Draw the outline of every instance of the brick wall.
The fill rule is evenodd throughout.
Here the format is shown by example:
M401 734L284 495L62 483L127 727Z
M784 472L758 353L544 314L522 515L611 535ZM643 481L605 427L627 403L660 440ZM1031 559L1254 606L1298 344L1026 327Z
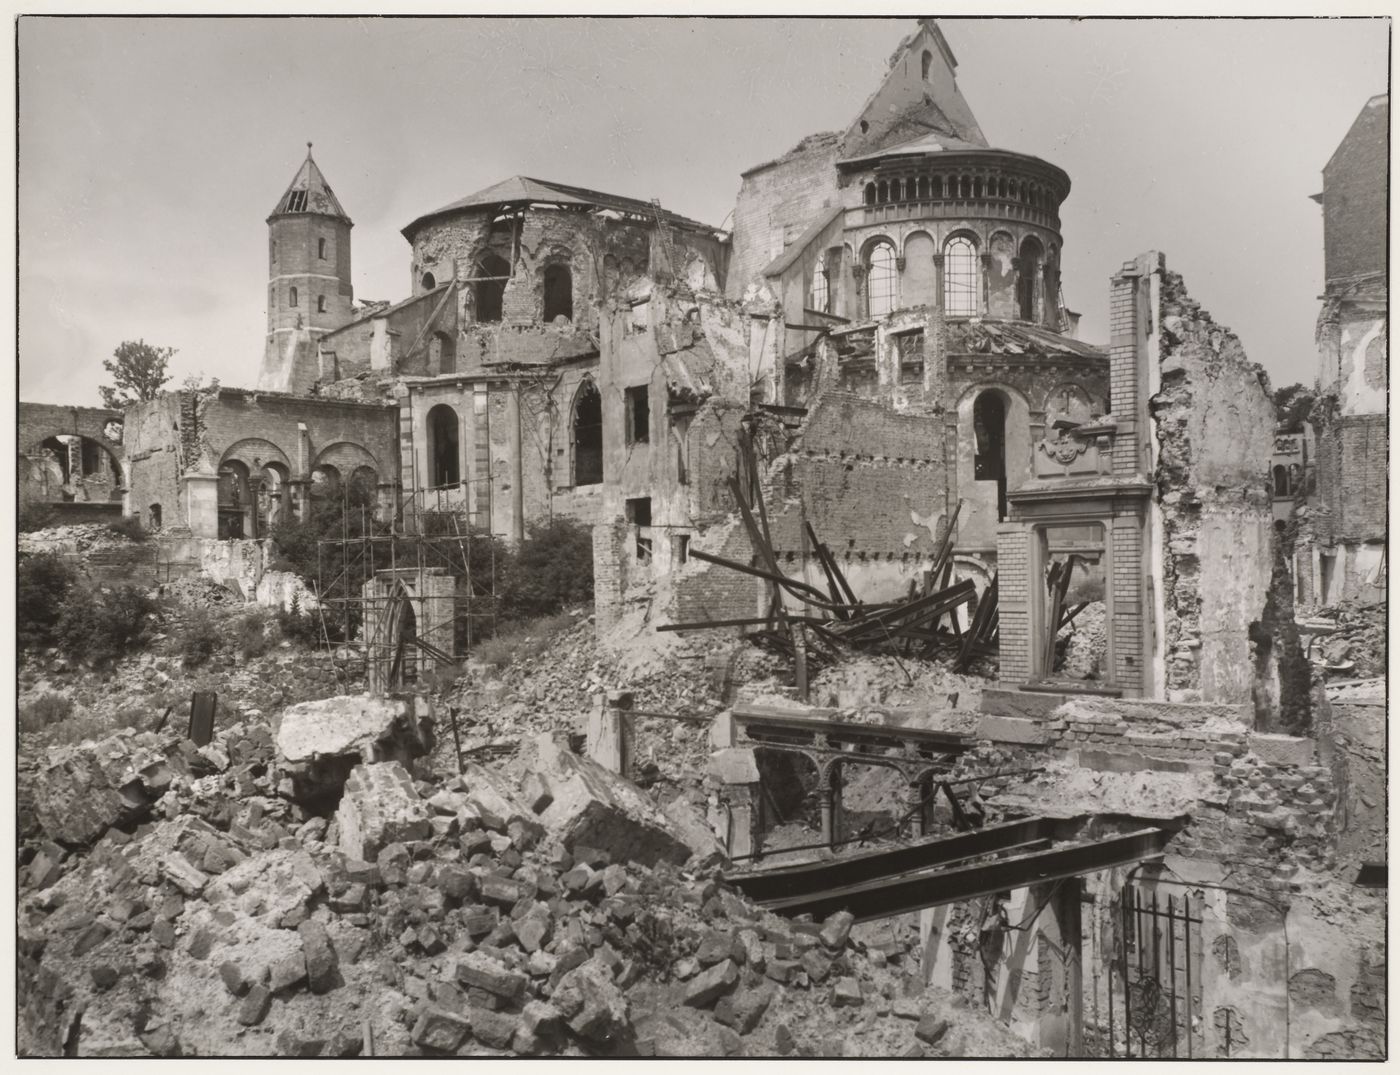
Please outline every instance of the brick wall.
M1385 540L1387 534L1388 448L1388 427L1386 414L1340 416L1321 428L1317 441L1317 494L1327 521L1326 528L1318 527L1324 543Z
M1034 671L1031 649L1032 641L1030 626L1031 604L1029 568L1032 531L1027 527L1015 524L1006 524L998 527L997 540L998 602L999 608L999 677L1005 683L1022 683L1030 680Z
M1372 272L1385 272L1387 230L1376 223L1387 219L1387 184L1389 160L1388 123L1388 98L1369 101L1352 125L1323 171L1324 180L1323 203L1326 277L1330 280Z

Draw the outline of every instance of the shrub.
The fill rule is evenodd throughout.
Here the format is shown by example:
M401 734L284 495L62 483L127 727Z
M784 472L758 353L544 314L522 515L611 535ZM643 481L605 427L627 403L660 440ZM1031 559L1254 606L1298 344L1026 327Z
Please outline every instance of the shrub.
M532 524L526 537L505 565L501 602L503 614L509 619L531 619L556 613L566 608L591 601L594 593L592 543L590 530L570 519L559 518L546 522Z
M70 717L73 710L73 701L68 696L51 692L45 692L19 707L19 726L23 732L35 732L44 730Z
M71 588L63 602L56 630L56 638L63 651L71 658L84 660L94 665L107 664L129 650L140 648L149 638L152 620L158 612L157 604L137 587L125 585L114 589L94 591L80 587Z
M199 610L188 622L184 630L181 654L183 667L187 669L197 668L207 662L217 649L220 639L220 633L207 610Z
M58 513L51 505L36 501L21 505L17 517L17 528L19 532L31 532L44 529L54 524Z
M320 642L320 630L316 616L301 609L299 595L294 594L289 608L279 608L276 614L276 622L283 637L291 641L313 646Z
M235 633L235 643L244 660L260 656L267 652L269 645L267 630L269 618L265 610L257 609L247 614L238 621Z
M108 528L111 532L125 537L136 542L142 542L146 540L148 534L137 515L128 515L117 521L108 524Z
M17 563L16 593L17 637L20 649L30 649L49 644L55 640L57 627L64 602L77 581L76 573L61 556L51 553L38 553L20 557Z
M495 637L479 643L473 649L472 656L479 661L504 668L518 661L539 657L549 651L556 636L573 626L575 620L567 613L526 622L519 622Z

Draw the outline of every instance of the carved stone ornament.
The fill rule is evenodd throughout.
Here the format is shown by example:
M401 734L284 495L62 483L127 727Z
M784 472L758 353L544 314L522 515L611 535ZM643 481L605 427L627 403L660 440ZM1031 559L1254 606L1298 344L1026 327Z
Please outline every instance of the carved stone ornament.
M1066 435L1062 430L1055 430L1051 436L1047 436L1040 444L1040 449L1061 465L1068 466L1087 451L1088 441Z

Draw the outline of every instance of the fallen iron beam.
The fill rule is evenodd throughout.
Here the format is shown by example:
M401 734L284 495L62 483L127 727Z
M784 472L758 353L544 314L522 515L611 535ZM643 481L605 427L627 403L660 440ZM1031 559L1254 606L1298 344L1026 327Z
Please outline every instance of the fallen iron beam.
M831 889L860 883L874 876L884 877L942 864L969 856L997 851L1023 842L1052 836L1056 825L1051 818L1035 817L991 826L970 832L894 849L854 854L836 860L802 864L743 874L726 874L725 880L741 890L748 898L760 902L817 895Z
M809 592L810 596L794 594L797 599L818 607L829 610L846 609L883 609L897 607L895 603L884 603L871 605L853 604L847 605L833 604L826 599L817 588L781 574L775 574L759 568L733 561L698 550L690 550L688 555L703 562L711 563L783 585L789 585L804 589Z
M858 922L887 917L1004 891L1136 863L1162 854L1171 834L1161 829L1149 828L1105 839L1032 852L997 861L948 869L933 868L896 877L875 877L858 883L788 898L760 901L767 909L789 916L808 914L820 919L842 909L849 911Z

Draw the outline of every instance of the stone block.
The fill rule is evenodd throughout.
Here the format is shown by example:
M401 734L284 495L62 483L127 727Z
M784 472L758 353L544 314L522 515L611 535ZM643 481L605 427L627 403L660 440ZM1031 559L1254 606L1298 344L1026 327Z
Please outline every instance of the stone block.
M832 1002L835 1007L843 1007L858 1006L864 1003L864 997L859 983L854 977L843 977L836 981L832 990Z
M1279 766L1302 767L1316 765L1316 743L1314 739L1275 734L1253 732L1246 737L1247 749L1267 764Z
M854 922L854 916L846 911L839 911L834 913L823 922L819 937L822 944L831 949L839 949L844 948Z
M738 966L731 960L727 959L703 971L687 983L682 1002L688 1006L696 1008L710 1007L721 996L733 988L739 977Z
M471 1030L471 1023L461 1015L439 1008L429 1007L420 1014L412 1029L410 1036L413 1043L426 1050L437 1053L454 1053L462 1044Z
M1049 738L1044 721L1032 718L983 713L979 719L976 735L976 739L1004 743L1041 745L1047 742Z
M479 1008L473 1008L470 1015L470 1021L473 1035L481 1044L493 1049L504 1050L509 1048L520 1027L519 1017L506 1013Z
M466 953L457 963L455 973L457 980L468 987L476 988L514 1003L523 999L528 983L527 976L510 970L497 960L479 951Z
M759 782L760 778L754 751L750 748L730 747L714 751L709 757L706 769L707 773L726 784L754 784Z
M561 750L549 735L536 737L540 768L547 773L555 799L540 817L551 839L579 857L579 848L587 847L605 853L612 862L631 861L650 868L663 861L678 865L689 859L692 850L673 830L671 823L649 798L634 785L592 761Z
M236 1017L239 1023L245 1026L255 1026L261 1023L270 1010L272 995L268 988L257 983L251 987L239 1006Z
M723 862L726 857L723 847L703 815L683 796L677 796L662 809L677 835L690 849L694 866L704 868Z
M340 850L350 858L369 861L377 858L379 851L390 843L426 839L431 835L431 809L420 797L407 771L397 761L355 766L347 780L337 815Z
M337 791L355 765L392 761L404 763L429 752L433 745L432 717L409 700L375 695L343 695L295 704L285 708L277 722L275 742L279 763L292 782L292 796L306 801Z
M340 983L337 958L327 931L321 923L309 919L296 927L301 938L310 992L323 995Z
M575 1034L596 1045L603 1045L627 1039L632 1029L628 1002L605 967L590 959L569 971L561 977L551 997L551 1002L567 1020L569 1027Z
M776 994L776 987L770 983L764 982L754 987L742 985L729 995L720 998L714 1010L715 1018L721 1023L741 1034L748 1034L758 1026Z

